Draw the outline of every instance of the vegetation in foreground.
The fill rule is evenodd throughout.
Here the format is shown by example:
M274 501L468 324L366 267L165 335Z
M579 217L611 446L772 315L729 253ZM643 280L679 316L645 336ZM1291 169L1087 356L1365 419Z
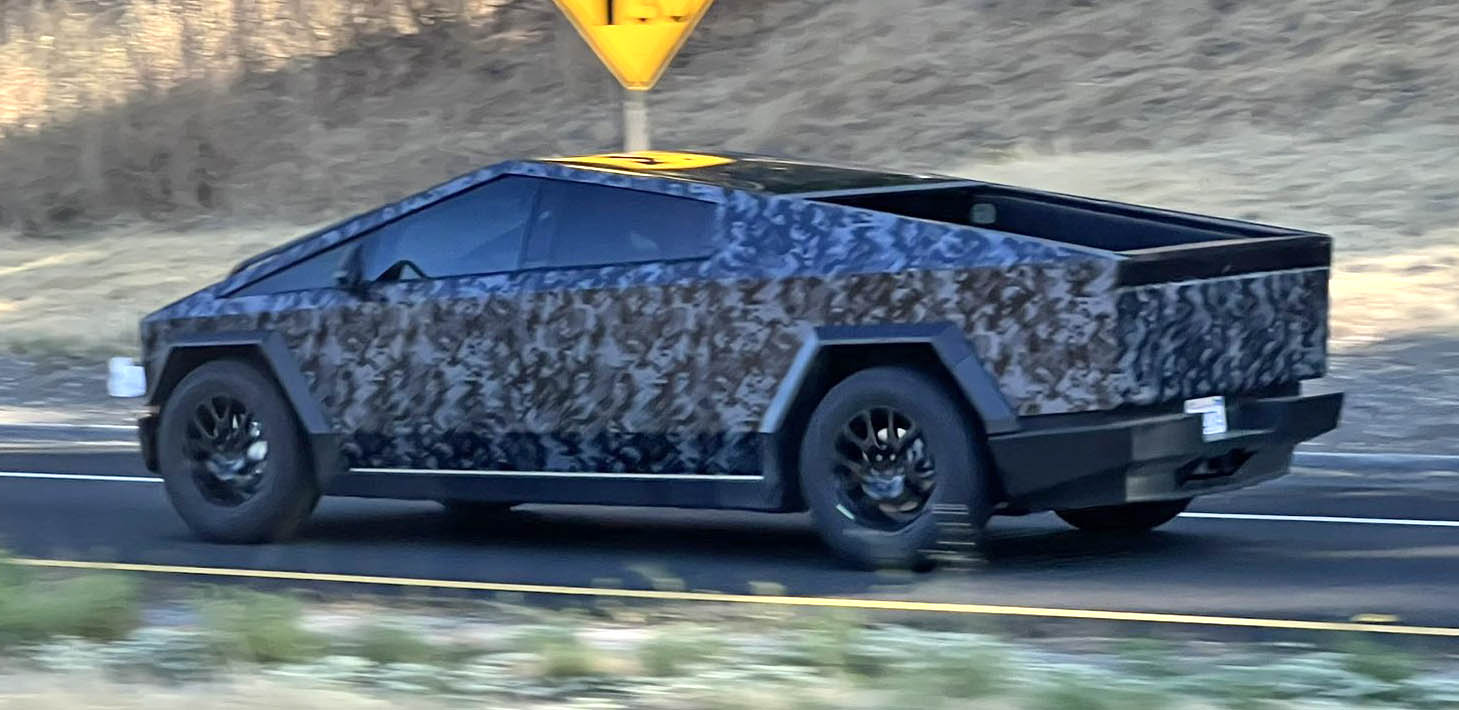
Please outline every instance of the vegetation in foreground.
M605 708L892 708L990 707L1038 710L1136 710L1164 708L1452 707L1459 703L1459 659L1421 655L1372 638L1317 639L1327 646L1082 639L1074 651L1055 642L1009 641L987 634L880 622L853 614L757 610L602 607L566 612L472 602L408 614L400 604L306 602L296 596L210 586L180 601L144 603L141 585L133 578L108 574L52 575L14 564L0 563L0 655L9 674L60 672L91 678L215 685L261 675L286 688L322 687L344 692L394 691L436 701L462 697L544 707L586 703ZM176 621L170 625L143 624L155 610ZM6 706L9 683L0 683L0 706Z

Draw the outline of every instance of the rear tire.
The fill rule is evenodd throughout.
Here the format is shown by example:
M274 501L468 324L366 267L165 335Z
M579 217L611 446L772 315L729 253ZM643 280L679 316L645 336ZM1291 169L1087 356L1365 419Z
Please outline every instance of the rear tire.
M311 512L321 497L303 436L288 402L273 379L248 362L230 359L207 362L186 375L163 404L158 431L158 461L167 494L178 513L195 533L208 540L230 543L258 543L278 541L290 537Z
M1145 502L1090 508L1055 511L1057 515L1070 525L1081 530L1096 532L1146 532L1169 522L1186 509L1192 499Z
M855 373L832 388L819 403L808 422L799 454L800 486L820 536L837 555L856 567L867 569L926 569L947 550L950 528L957 528L958 555L975 554L988 515L987 470L979 453L976 424L961 401L949 394L943 384L921 371L904 367L877 367Z

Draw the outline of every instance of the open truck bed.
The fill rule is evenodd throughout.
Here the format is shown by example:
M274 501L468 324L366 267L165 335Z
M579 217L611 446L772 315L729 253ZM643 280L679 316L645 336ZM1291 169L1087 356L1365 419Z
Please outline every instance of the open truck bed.
M1259 224L988 183L962 183L941 186L830 195L815 198L820 201L946 223L984 228L1108 252L1119 256L1118 285L1134 285L1304 268L1326 268L1330 263L1331 239L1325 235Z

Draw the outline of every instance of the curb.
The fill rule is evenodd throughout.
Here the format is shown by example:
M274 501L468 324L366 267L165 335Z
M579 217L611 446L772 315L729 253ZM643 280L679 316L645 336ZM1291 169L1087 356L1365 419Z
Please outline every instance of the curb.
M1357 472L1377 471L1388 472L1424 472L1445 471L1459 473L1459 455L1426 454L1298 451L1293 456L1293 466Z

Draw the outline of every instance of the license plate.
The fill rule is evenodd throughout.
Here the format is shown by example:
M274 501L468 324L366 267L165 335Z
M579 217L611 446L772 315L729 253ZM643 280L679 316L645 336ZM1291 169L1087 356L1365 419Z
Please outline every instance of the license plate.
M1227 432L1228 427L1226 407L1224 397L1220 396L1214 396L1187 400L1184 404L1184 411L1188 414L1200 414L1202 418L1202 430L1204 438L1209 438Z

